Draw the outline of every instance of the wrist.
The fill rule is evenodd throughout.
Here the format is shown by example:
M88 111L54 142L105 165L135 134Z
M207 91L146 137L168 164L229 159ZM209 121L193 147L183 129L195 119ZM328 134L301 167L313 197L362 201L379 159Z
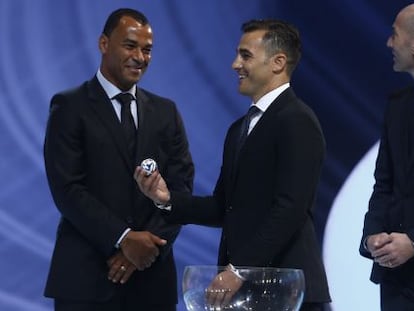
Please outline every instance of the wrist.
M160 203L153 201L155 202L153 202L156 207L163 210L171 211L172 207L171 203L169 201L165 203Z
M169 193L168 191L166 200L155 201L155 200L153 201L155 205L157 208L170 211L172 206L170 200L171 197L170 192Z
M123 240L124 242L126 235L127 237L127 234L132 230L129 228L127 228L123 233L119 239L117 241L115 245L115 248L119 249L120 247L121 249L121 244Z
M229 263L226 268L226 270L230 271L239 279L243 281L247 280L241 275L239 270L236 268L230 263Z

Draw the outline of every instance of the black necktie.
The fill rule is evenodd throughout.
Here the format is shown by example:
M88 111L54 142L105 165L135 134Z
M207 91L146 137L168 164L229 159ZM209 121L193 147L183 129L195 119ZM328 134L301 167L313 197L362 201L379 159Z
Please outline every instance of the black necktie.
M260 110L257 106L253 105L249 108L249 109L243 120L242 129L239 144L239 150L244 143L248 135L249 126L252 119Z
M114 97L121 103L121 124L124 131L128 146L131 156L134 156L135 152L136 140L136 129L133 117L131 111L130 107L133 96L129 93L121 93Z

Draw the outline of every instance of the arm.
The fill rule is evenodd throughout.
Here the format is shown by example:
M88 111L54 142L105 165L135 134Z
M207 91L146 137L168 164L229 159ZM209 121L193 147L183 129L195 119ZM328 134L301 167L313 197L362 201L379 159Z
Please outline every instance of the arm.
M363 233L359 250L361 255L368 258L373 258L370 251L377 249L389 242L387 239L381 238L386 232L386 217L388 206L391 204L392 200L393 177L391 160L389 152L389 146L387 132L387 123L383 129L376 163L374 188L369 203L368 211L365 215ZM375 235L377 236L370 240L369 237Z
M52 98L49 118L47 128L44 149L45 166L49 184L54 201L62 216L66 220L92 245L106 256L112 255L115 243L127 227L125 223L117 217L99 200L92 194L88 186L88 181L87 164L87 153L85 143L86 134L82 120L82 113L79 109L77 104L68 100L68 96L58 95ZM71 100L82 100L78 97Z
M179 113L174 104L167 106L171 108L166 115L169 121L163 129L161 145L161 153L165 154L165 159L160 168L165 179L164 187L168 184L168 188L174 191L185 194L190 195L193 189L194 167L189 149L189 146L183 122ZM154 215L146 227L149 231L160 236L167 241L167 245L160 249L161 255L168 254L180 230L181 226L176 223L168 223L161 214L161 211L154 208Z

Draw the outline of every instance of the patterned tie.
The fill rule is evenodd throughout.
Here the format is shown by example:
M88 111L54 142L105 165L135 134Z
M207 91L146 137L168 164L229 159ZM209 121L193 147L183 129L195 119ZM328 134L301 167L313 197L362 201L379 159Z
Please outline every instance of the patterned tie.
M124 131L125 135L128 145L128 149L132 157L133 157L135 153L136 139L136 129L133 117L130 109L131 101L135 98L129 93L121 93L114 97L121 103L121 124Z

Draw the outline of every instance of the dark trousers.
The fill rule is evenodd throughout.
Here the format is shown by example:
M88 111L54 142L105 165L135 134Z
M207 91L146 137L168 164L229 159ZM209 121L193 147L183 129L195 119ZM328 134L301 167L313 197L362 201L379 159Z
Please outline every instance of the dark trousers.
M324 309L324 308L323 304L319 303L303 303L300 309L300 311L323 311Z
M65 300L55 299L55 311L162 311L176 311L176 305L161 305L163 304L155 305L141 305L143 304L135 305L128 305L119 300L113 300L108 302L100 303L74 302Z
M381 311L410 311L414 310L414 294L411 290L393 286L394 285L382 283L380 287L381 305Z

